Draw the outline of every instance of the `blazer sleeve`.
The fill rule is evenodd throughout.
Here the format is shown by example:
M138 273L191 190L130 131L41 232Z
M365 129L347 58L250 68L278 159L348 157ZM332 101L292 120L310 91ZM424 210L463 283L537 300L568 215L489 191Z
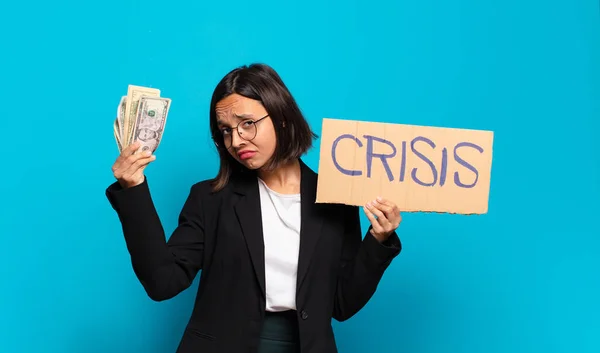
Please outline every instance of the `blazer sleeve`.
M178 224L167 243L164 230L150 194L147 178L143 183L137 186L129 188L122 188L118 182L111 184L106 190L106 195L112 206L118 215L134 272L150 298L156 301L160 301L172 298L191 285L196 275L202 266L204 251L204 221L198 194L198 184L193 186L178 217Z
M360 223L359 207L354 206L348 206L345 221L345 238L341 261L341 271L338 277L336 292L334 303L333 318L339 321L344 321L350 318L363 308L374 294L385 271L394 259L400 252L402 248L400 240L396 232L392 233L386 241L381 243L370 233L371 225L363 239Z

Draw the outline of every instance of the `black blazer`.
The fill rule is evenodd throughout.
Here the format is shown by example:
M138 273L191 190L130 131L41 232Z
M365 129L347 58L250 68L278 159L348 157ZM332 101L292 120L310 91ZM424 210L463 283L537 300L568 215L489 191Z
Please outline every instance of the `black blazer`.
M226 188L216 193L211 193L208 180L194 184L180 214L177 227L167 242L162 225L151 198L147 180L135 187L124 189L116 182L107 188L106 195L119 217L134 271L150 298L158 302L171 298L190 286L198 272L202 271L194 308L178 348L177 353L256 353L266 303L263 243L259 191L256 177L248 176L232 180ZM363 240L358 207L338 204L316 204L317 174L301 161L301 228L296 300L302 353L337 353L331 322L332 318L342 321L350 318L365 305L374 293L382 276L394 257L400 253L401 244L396 232L382 245L368 231Z

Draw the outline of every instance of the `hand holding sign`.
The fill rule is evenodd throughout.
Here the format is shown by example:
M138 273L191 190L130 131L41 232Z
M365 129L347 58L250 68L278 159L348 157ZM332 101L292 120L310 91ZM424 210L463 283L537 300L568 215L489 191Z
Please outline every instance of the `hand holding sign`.
M389 237L399 226L402 219L398 209L397 205L390 201L379 197L363 206L364 211L372 226L370 233L380 242L386 241Z

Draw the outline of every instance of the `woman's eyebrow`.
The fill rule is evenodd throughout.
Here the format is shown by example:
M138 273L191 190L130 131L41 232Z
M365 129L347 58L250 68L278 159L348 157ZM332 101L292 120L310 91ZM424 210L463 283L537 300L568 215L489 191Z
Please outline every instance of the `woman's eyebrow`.
M254 115L249 113L244 113L246 114L234 114L235 117L239 119L243 119L254 118Z
M234 112L233 116L239 120L246 119L253 119L254 117L254 115L250 113L236 114ZM228 126L230 125L223 120L224 119L218 118L217 119L217 124L220 125L224 126Z
M222 126L228 126L228 124L224 121L221 119L217 119L217 125Z

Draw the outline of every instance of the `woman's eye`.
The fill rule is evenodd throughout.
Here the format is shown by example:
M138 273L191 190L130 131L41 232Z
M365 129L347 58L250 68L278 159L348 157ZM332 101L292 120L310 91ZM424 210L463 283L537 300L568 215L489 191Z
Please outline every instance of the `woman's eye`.
M223 135L226 135L230 133L231 131L231 129L227 128L225 128L221 130Z
M244 127L249 127L253 125L254 123L254 121L250 121L252 120L248 121L245 121L244 123Z

